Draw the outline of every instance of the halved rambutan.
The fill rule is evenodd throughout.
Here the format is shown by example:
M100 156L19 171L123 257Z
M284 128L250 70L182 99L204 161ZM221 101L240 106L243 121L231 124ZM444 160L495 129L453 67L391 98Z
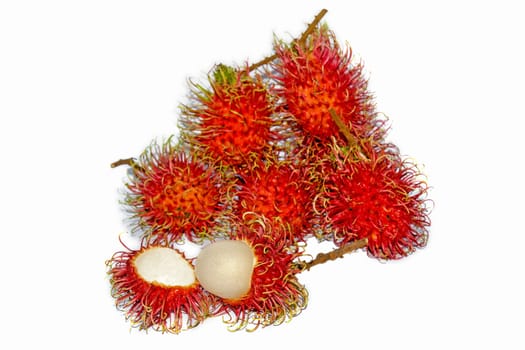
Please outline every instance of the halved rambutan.
M197 160L193 156L189 156L169 141L160 146L154 142L141 156L134 167L132 174L127 185L128 190L126 202L136 224L135 228L144 233L151 243L156 243L178 241L184 236L195 242L211 235L212 228L227 215L228 189L232 184L224 179L212 164L204 159Z
M224 316L224 320L232 330L246 329L253 330L261 326L277 325L289 320L300 313L307 305L308 293L304 286L298 281L296 274L300 272L300 266L293 262L301 253L296 247L289 247L282 241L275 241L270 222L262 223L258 226L254 225L238 227L230 241L218 241L203 249L201 253L204 257L198 256L196 260L196 270L198 279L207 280L201 284L206 288L205 283L212 286L213 292L217 290L223 294L221 285L222 281L237 280L237 273L243 276L243 280L249 279L248 284L242 283L239 288L235 288L231 298L228 293L222 295L222 305L220 311ZM230 252L231 244L223 244L228 242L235 243L237 253ZM250 270L251 274L247 274L245 270ZM225 247L214 247L221 244ZM227 249L226 254L221 250ZM260 232L251 232L258 229Z
M329 231L333 233L333 240L338 245L343 245L348 242L364 238L368 239L368 254L380 259L399 259L426 245L430 221L428 216L429 210L426 198L427 186L416 166L403 159L395 152L390 152L387 147L380 147L374 152L368 152L370 160L357 160L344 154L341 150L336 148L334 159L335 167L328 172L323 195L325 199L324 207Z
M316 217L314 212L313 201L315 197L316 184L312 183L306 167L288 162L274 160L263 163L244 174L238 185L238 190L235 196L234 213L240 221L248 222L262 215L273 222L275 226L282 225L287 226L288 230L280 230L290 233L292 237L282 237L292 243L305 240L306 236L312 233Z
M309 143L316 141L322 143L327 141L333 136L344 141L344 137L332 119L329 111L333 110L349 128L357 139L365 139L373 135L377 137L381 135L376 131L382 123L376 119L375 107L372 101L372 97L367 88L367 82L362 72L362 65L353 63L351 50L342 51L333 34L326 26L321 26L304 41L294 41L290 46L279 41L274 45L278 58L274 64L275 78L279 86L276 90L287 110L293 117Z
M132 326L142 330L152 329L156 331L178 333L183 330L197 326L207 317L213 315L217 307L217 298L203 290L195 277L191 261L186 259L183 253L175 249L161 246L147 246L136 250L128 250L115 253L106 263L111 284L111 294L115 298L117 308L125 313Z
M283 123L277 123L274 117L275 111L274 97L260 76L251 77L247 71L236 69L222 65L218 65L209 80L211 85L210 91L197 84L192 92L193 100L191 105L183 107L183 114L180 119L181 138L192 147L193 151L199 154L206 154L223 165L242 168L256 160L261 159L277 145L282 143L286 137L282 127Z

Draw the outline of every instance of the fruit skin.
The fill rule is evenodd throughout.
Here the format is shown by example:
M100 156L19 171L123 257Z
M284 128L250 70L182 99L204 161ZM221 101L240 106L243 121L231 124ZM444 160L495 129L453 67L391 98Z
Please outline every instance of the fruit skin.
M115 301L117 309L124 312L132 327L142 330L152 329L157 331L175 333L197 326L206 318L215 314L217 307L217 299L205 291L197 282L189 286L181 286L169 287L155 282L151 283L144 280L138 273L133 260L151 246L144 246L137 250L126 250L115 253L106 263L111 286L111 294ZM183 257L183 253L178 251Z
M169 140L162 145L154 143L143 153L133 168L133 172L129 179L125 201L128 210L132 216L134 231L138 231L151 243L169 243L179 241L184 237L193 242L198 242L213 234L213 228L228 217L229 213L227 205L229 201L228 194L234 182L227 180L215 169L213 164L205 159L198 159L193 156L189 156L176 145Z
M349 242L364 238L368 239L368 254L376 258L388 260L402 258L425 246L428 239L428 226L430 226L429 211L427 196L427 186L418 168L413 164L399 156L397 149L386 145L368 149L369 160L356 159L351 153L336 146L331 160L326 171L327 177L322 198L326 231L330 232L336 245L341 246Z
M260 75L250 76L248 71L222 65L218 65L209 77L210 89L193 83L192 100L190 104L182 107L182 114L179 120L179 127L181 131L181 138L193 153L199 155L205 155L217 161L219 165L240 172L254 163L265 158L267 154L275 153L284 144L287 137L286 119L277 118L278 112L276 108L275 97L270 88Z
M236 220L247 222L251 221L255 218L262 216L272 221L274 226L284 225L288 229L274 230L275 235L279 232L289 234L289 237L273 237L277 240L284 239L286 243L292 245L298 242L303 242L313 233L317 218L314 212L313 203L316 192L316 185L310 177L308 168L303 165L274 159L260 164L244 174L238 184L233 210Z
M275 50L278 58L273 65L274 72L273 77L277 84L276 91L283 101L284 108L292 115L301 133L305 139L304 144L321 143L328 143L333 136L339 141L344 141L344 137L330 115L330 110L334 111L349 128L353 135L359 139L365 139L383 136L378 131L384 122L378 119L372 97L368 89L368 83L363 74L361 64L353 64L352 59L352 53L350 49L343 51L339 46L333 33L325 26L321 26L303 42L296 41L289 45L281 42L275 42Z

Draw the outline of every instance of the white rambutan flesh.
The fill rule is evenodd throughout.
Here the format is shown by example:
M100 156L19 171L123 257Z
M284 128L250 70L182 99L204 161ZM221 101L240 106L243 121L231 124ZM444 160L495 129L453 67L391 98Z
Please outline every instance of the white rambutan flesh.
M154 247L145 250L135 257L134 264L138 274L146 281L152 283L158 283L169 287L180 286L189 286L195 283L195 274L192 266L180 253L173 249L165 247Z
M195 273L198 280L204 289L213 294L225 299L234 300L239 299L246 295L249 291L251 286L251 280L255 262L255 258L254 253L250 246L244 241L227 240L215 242L203 248L196 260L195 265Z

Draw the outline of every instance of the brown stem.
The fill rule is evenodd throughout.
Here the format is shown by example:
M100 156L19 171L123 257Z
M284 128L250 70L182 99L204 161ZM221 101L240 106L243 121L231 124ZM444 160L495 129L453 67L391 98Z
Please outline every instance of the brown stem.
M301 36L298 41L299 44L305 44L305 42L309 35L314 31L316 26L318 25L321 20L328 11L329 10L323 9L316 15L316 16L312 22L310 23L305 31Z
M126 165L133 167L136 165L135 160L134 158L128 158L124 159L120 159L110 164L111 168L115 168L119 166Z
M277 58L277 54L273 54L273 55L266 57L263 59L253 64L248 67L248 71L250 71L250 72L258 68L271 62Z
M338 258L343 258L345 254L350 253L367 246L368 240L365 238L347 244L328 253L320 253L311 261L307 262L303 262L297 263L298 268L299 268L303 271L308 271L312 267L316 265L322 264L328 261L335 260Z
M307 28L302 34L299 39L294 40L292 43L297 43L303 45L305 44L306 40L310 34L314 31L316 27L324 16L329 10L323 9L316 15L313 21L309 24ZM254 63L248 67L248 71L252 71L262 66L271 62L277 58L277 54L273 54L273 55L266 57L258 62Z
M331 117L339 129L343 134L347 141L349 146L354 147L358 146L358 142L356 138L351 134L350 130L345 124L338 114L337 114L333 108L330 108L329 111Z
M337 114L333 108L330 108L329 111L331 117L343 135L346 139L349 147L352 149L356 150L359 156L364 159L370 159L363 150L358 140L351 132L347 125L343 121L339 115Z

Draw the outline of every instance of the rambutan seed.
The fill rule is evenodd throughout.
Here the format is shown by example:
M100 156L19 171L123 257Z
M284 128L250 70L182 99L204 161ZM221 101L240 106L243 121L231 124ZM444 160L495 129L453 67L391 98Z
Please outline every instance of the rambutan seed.
M157 283L169 287L182 286L180 287L190 286L194 284L196 280L193 268L178 252L172 249L164 247L154 247L144 251L135 257L134 261L134 265L138 274L146 281L150 283Z
M202 249L195 263L195 271L197 278L204 289L213 294L222 298L230 300L236 300L241 298L249 292L251 285L251 280L256 258L253 251L247 243L243 241L232 240L214 242Z

